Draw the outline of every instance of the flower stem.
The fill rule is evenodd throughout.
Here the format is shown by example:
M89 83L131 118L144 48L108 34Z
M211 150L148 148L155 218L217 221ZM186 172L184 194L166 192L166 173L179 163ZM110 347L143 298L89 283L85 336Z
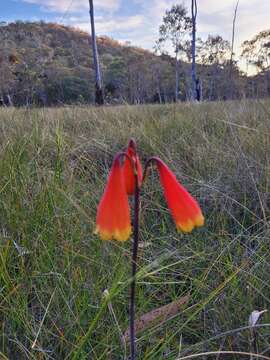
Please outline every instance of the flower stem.
M138 177L135 173L135 182L134 205L134 219L133 230L134 234L133 239L132 262L132 279L130 291L130 340L131 360L135 360L136 358L135 333L135 300L136 280L137 262L137 258L139 238L139 222L140 200L140 191L138 181Z

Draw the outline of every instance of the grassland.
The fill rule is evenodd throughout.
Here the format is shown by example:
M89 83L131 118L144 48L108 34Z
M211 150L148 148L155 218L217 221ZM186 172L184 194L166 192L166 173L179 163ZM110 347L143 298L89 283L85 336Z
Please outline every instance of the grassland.
M131 243L101 242L93 233L96 208L104 187L114 152L125 147L129 137L134 137L137 141L142 162L150 155L159 155L174 170L178 178L199 201L206 218L206 226L189 235L177 234L168 212L155 172L150 174L142 194L141 237L137 299L137 312L138 316L190 293L190 301L177 315L138 334L138 359L152 360L185 358L189 354L221 350L255 352L270 356L270 314L266 313L258 323L267 325L258 328L255 342L246 327L251 311L270 308L270 233L269 218L270 198L270 101L243 102L129 107L38 109L0 109L0 359L96 359L127 359L128 349L121 339L121 334L128 326L128 309ZM231 354L197 357L201 359L250 359L249 355L243 356ZM110 293L109 299L102 294L106 288Z

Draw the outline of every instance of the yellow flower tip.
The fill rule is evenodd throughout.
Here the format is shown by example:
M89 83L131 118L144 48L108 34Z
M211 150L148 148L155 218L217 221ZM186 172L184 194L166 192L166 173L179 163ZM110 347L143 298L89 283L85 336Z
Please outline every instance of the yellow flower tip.
M193 229L195 225L194 224L192 220L191 219L187 219L189 220L184 223L179 223L176 225L177 227L178 232L190 233Z
M131 226L126 227L128 228L122 230L118 230L118 229L114 231L113 238L118 241L123 242L127 241L129 238L131 234L132 230L131 231Z
M100 229L100 228L101 227L97 226L94 232L94 234L99 235L100 239L104 241L116 240L122 242L124 242L128 240L131 234L131 226L129 226L125 229L121 230L117 229L112 232L110 232L104 229Z
M178 232L191 233L195 226L196 227L200 227L204 225L204 217L201 212L194 220L189 219L184 223L178 223L176 224Z
M112 239L110 233L104 230L100 229L101 228L97 225L94 231L94 234L100 237L102 239L100 240L105 240L107 241Z
M196 218L195 221L195 226L200 227L202 227L204 225L205 221L205 219L203 215L202 214L201 212Z

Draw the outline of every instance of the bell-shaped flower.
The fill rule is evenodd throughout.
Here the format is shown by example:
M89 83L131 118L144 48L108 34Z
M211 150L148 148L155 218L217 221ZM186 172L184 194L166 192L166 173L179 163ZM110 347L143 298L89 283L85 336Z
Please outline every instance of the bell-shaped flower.
M120 156L116 154L108 179L107 184L97 210L96 225L95 233L99 235L102 240L108 240L127 241L131 234L131 228L130 211L123 173L123 168L120 160Z
M164 191L164 195L169 208L175 223L178 231L182 231L188 233L192 231L194 227L198 227L203 226L204 222L204 218L201 210L197 202L188 192L177 180L175 175L161 159L155 158L159 173L162 186Z
M137 173L138 179L138 184L139 188L141 186L143 174L142 167L141 163L138 156L136 152L136 147L135 143L133 139L132 138L129 142L126 152L127 157L125 157L124 162L123 169L126 188L127 194L129 195L133 195L135 191L135 180L134 171L138 172Z

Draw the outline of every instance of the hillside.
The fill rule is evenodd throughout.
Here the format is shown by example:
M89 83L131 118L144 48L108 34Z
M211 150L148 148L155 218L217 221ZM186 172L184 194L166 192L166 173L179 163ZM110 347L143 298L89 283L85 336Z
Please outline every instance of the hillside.
M0 101L16 105L56 105L76 103L94 103L94 76L91 43L91 37L86 33L76 29L53 23L35 22L31 23L17 22L0 26ZM106 103L128 103L133 104L155 102L170 102L174 100L175 88L175 60L167 55L158 56L148 51L127 45L123 45L109 37L98 37L98 46L106 98ZM198 76L201 84L202 98L207 100L234 99L245 97L266 97L270 90L268 78L263 75L252 78L248 78L240 72L235 63L232 69L228 62L217 63L213 62L212 54L213 50L206 41L202 59L208 58L208 63L201 63L198 67ZM190 99L191 79L191 63L180 61L180 88L179 98L183 101ZM215 39L210 46L216 46Z
M93 64L91 52L91 39L88 34L79 30L56 24L48 23L28 23L16 22L0 28L1 73L0 78L2 93L14 92L15 103L21 103L27 98L29 102L42 102L48 104L77 102L75 101L89 102L93 101L93 89L94 79ZM107 37L99 37L98 42L98 47L106 91L107 99L115 98L119 101L128 101L135 103L152 100L157 90L156 78L158 73L163 80L164 91L169 98L173 92L170 83L173 79L173 66L169 57L160 58L145 50L123 45Z

